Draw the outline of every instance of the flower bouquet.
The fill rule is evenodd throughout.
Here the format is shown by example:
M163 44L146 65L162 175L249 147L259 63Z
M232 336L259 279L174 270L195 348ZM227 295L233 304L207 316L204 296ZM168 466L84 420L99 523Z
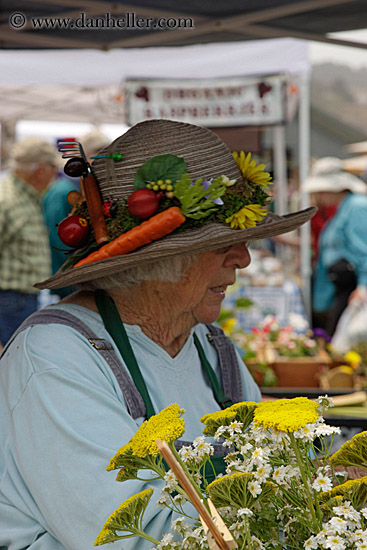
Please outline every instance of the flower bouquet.
M345 467L358 466L367 469L367 432L359 433L330 456L329 445L339 428L327 426L322 415L333 402L326 396L314 401L302 397L257 403L251 402L238 403L224 410L204 415L201 419L204 435L177 451L174 444L184 433L183 409L174 403L143 423L134 436L112 457L107 470L118 470L117 480L124 481L142 479L161 480L161 493L155 496L151 487L129 498L109 517L94 544L99 545L135 536L148 540L156 550L187 549L240 548L252 550L267 549L300 549L363 550L367 548L367 476L350 480ZM199 517L192 513L188 493L165 463L158 445L160 440L166 443L180 465L196 495L211 514L216 511L231 535L231 544L215 546ZM144 530L144 513L149 505L172 509L172 528L170 533L150 533ZM225 456L223 474L216 471L217 457L213 456L214 441L221 444Z

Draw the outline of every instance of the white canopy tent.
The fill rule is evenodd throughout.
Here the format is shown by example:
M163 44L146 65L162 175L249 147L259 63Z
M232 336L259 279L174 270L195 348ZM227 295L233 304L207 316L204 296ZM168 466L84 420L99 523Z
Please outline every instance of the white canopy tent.
M263 76L281 74L298 76L299 84L299 178L302 183L308 173L310 128L309 111L309 79L310 65L308 55L308 43L304 40L282 38L228 43L193 45L177 47L115 49L106 52L98 50L0 50L0 122L15 121L21 118L42 120L73 119L99 123L103 122L98 115L98 101L92 101L85 110L81 100L83 92L95 88L112 86L121 87L126 79L139 78L220 78L240 76ZM274 178L276 182L276 211L285 215L287 208L286 154L283 126L274 126ZM304 297L307 313L310 314L310 241L308 223L301 231L301 268L304 285ZM302 195L302 208L308 207L308 195Z

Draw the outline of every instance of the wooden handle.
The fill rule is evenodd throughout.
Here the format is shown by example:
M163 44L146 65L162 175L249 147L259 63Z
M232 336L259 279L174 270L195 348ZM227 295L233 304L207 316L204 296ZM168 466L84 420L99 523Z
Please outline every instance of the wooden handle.
M97 244L101 244L106 242L109 240L105 218L103 212L103 206L97 182L93 175L90 175L83 178L83 188L89 212L91 222L94 232Z
M179 463L166 442L159 439L156 439L156 444L162 455L170 467L188 496L191 502L194 506L210 531L211 532L216 543L221 550L230 550L231 547L227 544L207 509L206 509L183 469Z

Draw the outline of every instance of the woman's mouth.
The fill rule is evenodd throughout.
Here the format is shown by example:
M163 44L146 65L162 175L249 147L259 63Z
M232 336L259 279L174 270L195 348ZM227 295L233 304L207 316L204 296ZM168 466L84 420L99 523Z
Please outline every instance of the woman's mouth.
M224 298L227 286L225 285L221 285L223 286L212 287L211 286L210 291L216 295Z

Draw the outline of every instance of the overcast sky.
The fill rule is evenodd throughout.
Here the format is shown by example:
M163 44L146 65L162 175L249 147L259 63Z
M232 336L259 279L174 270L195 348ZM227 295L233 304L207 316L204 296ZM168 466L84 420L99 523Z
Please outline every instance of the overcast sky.
M310 55L312 64L317 64L329 61L336 63L346 64L352 67L359 68L363 67L367 68L367 50L351 47L347 47L317 42L310 42ZM357 41L367 44L367 29L352 31L331 34L330 36L337 38Z

